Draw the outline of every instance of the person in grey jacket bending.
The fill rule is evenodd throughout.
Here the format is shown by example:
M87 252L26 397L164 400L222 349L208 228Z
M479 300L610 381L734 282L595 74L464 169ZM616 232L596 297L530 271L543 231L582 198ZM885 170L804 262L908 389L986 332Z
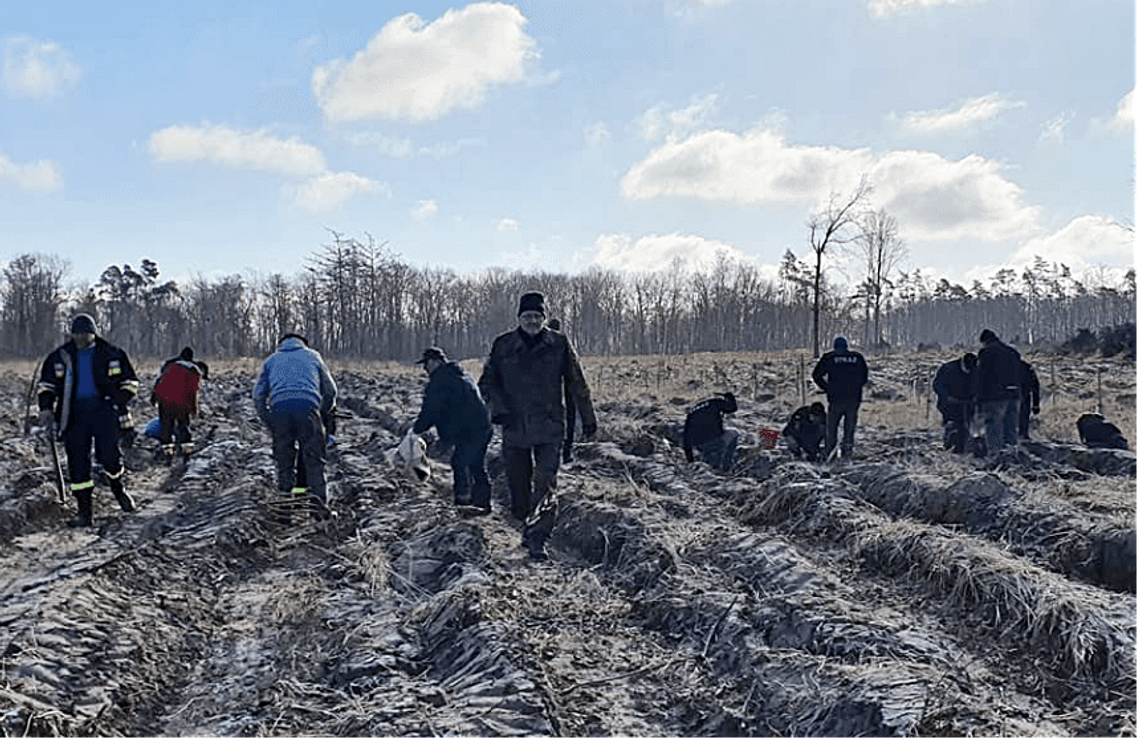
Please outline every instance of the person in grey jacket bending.
M296 333L287 333L281 337L277 351L265 361L254 390L253 399L257 415L269 429L273 438L273 452L277 473L278 491L291 492L296 484L296 466L298 454L303 462L313 517L326 520L331 514L328 504L324 470L326 459L326 433L321 414L328 415L336 403L337 387L320 353L308 347L304 337Z

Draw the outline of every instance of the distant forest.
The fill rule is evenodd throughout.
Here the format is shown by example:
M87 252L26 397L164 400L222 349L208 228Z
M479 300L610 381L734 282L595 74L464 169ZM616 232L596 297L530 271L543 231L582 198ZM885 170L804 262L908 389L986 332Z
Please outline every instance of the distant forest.
M1005 340L1036 346L1059 345L1080 331L1136 323L1135 269L1115 283L1107 271L1078 281L1066 266L1039 259L1020 274L1005 268L988 279L964 286L903 271L852 289L817 280L812 266L786 252L776 281L763 280L754 266L724 259L702 271L682 270L675 264L656 272L631 274L595 269L576 275L495 268L461 276L450 269L411 267L385 244L334 235L331 243L319 247L295 276L196 278L184 283L161 279L158 264L145 258L138 267L110 265L92 285L68 288L69 262L46 254L21 254L0 271L0 353L9 358L38 357L66 338L68 317L81 310L95 316L101 334L140 359L171 356L189 344L201 358L262 357L272 351L280 334L297 330L329 358L409 360L434 343L456 358L483 357L495 335L515 327L518 295L533 289L546 294L548 318L559 318L581 355L672 354L706 351L811 349L816 283L819 287L819 335L826 350L833 335L842 334L864 352L909 348L924 344L975 346L980 329L989 327Z

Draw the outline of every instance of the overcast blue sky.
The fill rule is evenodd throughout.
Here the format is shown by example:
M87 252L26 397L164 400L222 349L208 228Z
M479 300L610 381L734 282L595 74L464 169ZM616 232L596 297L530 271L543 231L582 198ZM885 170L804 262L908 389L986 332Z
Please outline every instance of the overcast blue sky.
M873 205L895 217L910 254L906 265L967 284L1006 265L1020 267L1037 255L1082 271L1132 267L1134 196L1135 8L1130 0L594 0L459 4L291 0L40 2L0 2L0 262L29 251L64 256L76 278L95 280L107 265L155 260L165 276L297 273L334 231L363 240L369 233L411 264L469 272L494 265L575 273L593 265L629 271L663 268L677 255L702 265L720 251L773 272L786 250L808 256L806 217L833 191L850 192L864 174L873 184Z

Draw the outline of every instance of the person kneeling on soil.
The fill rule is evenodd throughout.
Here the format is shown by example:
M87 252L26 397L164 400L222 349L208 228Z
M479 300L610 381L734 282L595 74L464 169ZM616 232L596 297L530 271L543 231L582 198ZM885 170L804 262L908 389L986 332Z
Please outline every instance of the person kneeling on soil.
M798 458L802 457L813 463L820 459L822 445L826 432L826 410L822 403L815 402L808 406L802 406L794 411L782 432L790 452Z
M438 432L440 445L455 446L450 461L453 474L454 501L457 506L473 506L479 516L491 513L491 485L485 466L485 454L493 432L489 413L474 379L457 362L449 361L443 350L437 347L426 348L417 364L422 364L429 378L424 394L420 412L412 427L414 433L421 434L434 426Z
M1099 448L1128 450L1129 446L1121 430L1098 413L1086 413L1079 417L1077 423L1078 431L1081 441L1091 448Z
M740 432L734 429L725 429L723 422L723 415L733 413L739 409L734 395L729 391L699 402L690 409L685 420L682 442L686 460L690 462L694 462L694 447L698 450L703 460L714 467L726 472L731 470Z

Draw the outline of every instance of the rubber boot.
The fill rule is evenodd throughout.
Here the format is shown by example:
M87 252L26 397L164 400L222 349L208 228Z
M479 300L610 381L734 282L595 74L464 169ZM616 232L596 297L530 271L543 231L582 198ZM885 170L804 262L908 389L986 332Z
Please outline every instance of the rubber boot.
M189 441L181 443L180 448L180 452L184 459L187 459L193 454L195 447L194 443L192 441Z
M175 445L172 442L167 444L163 444L161 449L162 455L162 462L168 465L172 463L175 455L176 449Z
M120 478L112 478L110 481L110 487L123 512L131 513L135 511L135 505L133 500L129 494L125 491L123 483Z
M93 511L92 496L92 491L88 489L83 491L78 491L74 493L78 506L78 515L68 521L68 526L75 527L90 527L92 524Z

